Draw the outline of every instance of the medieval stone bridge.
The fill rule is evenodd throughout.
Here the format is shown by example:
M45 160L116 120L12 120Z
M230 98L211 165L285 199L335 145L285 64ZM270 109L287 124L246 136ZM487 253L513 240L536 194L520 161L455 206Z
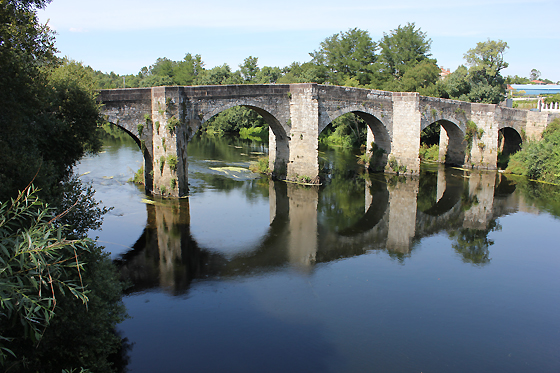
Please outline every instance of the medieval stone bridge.
M347 113L354 113L364 120L368 127L368 147L374 141L386 154L378 161L388 172L419 173L419 151L421 130L436 122L441 123L440 148L440 160L452 164L478 168L496 169L499 130L508 129L520 138L538 137L555 114L506 108L489 104L479 104L421 96L417 93L395 92L304 83L302 84L265 85L186 86L101 90L97 99L104 104L102 111L108 121L124 129L138 142L144 155L146 192L181 197L188 193L188 170L187 147L188 142L204 122L223 111L236 106L245 106L258 112L269 123L269 164L274 174L280 177L308 176L312 178L318 175L318 136L336 118ZM474 124L477 131L470 144L465 141L467 126Z

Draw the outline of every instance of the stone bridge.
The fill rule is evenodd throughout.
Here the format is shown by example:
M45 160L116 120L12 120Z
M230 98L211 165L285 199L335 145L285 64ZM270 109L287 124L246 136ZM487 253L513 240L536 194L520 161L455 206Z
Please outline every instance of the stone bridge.
M188 169L187 144L204 122L223 111L236 106L245 106L258 112L269 123L269 167L278 178L304 176L312 178L319 174L318 157L318 136L334 119L347 113L354 113L365 121L368 127L368 151L372 141L386 153L374 165L387 171L414 175L419 173L419 152L421 131L433 123L441 123L440 142L440 160L446 163L477 168L496 169L500 130L505 137L515 134L519 140L539 136L555 114L514 109L488 104L479 104L421 96L417 93L395 92L304 83L302 84L264 85L182 86L103 90L99 92L98 100L103 103L102 112L108 121L124 129L136 140L143 151L146 191L155 194L174 196L183 196L188 194ZM475 133L468 145L465 135L469 126Z

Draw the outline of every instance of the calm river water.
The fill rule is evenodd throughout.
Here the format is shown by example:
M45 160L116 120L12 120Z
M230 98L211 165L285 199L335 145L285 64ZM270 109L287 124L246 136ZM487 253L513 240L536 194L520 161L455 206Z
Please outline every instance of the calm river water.
M406 178L377 174L368 176L356 171L354 154L341 152L321 152L322 166L332 173L327 183L319 188L270 181L241 170L267 149L255 143L197 138L189 146L190 197L180 200L164 200L145 196L142 189L126 182L143 161L135 143L108 141L101 155L83 159L77 170L85 181L91 181L104 205L115 207L106 217L101 231L92 233L108 250L131 286L124 298L130 317L118 329L132 344L128 369L134 372L560 372L560 220L556 216L559 188L506 179L502 174L469 172L434 166L426 168L420 178Z

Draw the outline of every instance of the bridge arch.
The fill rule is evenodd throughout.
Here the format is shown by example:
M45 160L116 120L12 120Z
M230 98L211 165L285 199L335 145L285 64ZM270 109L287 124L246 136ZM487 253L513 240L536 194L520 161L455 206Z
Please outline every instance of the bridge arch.
M124 123L118 120L115 121L116 123L107 120L107 124L108 123L118 128L124 132L136 143L140 150L143 156L144 164L143 162L144 172L144 181L146 193L151 193L153 190L153 156L150 149L146 145L144 141L139 138L138 133L138 124L134 125L133 126L132 121L124 121ZM143 131L150 132L151 128L147 128Z
M321 116L319 123L318 134L319 136L326 127L336 119L341 116L350 113L354 114L366 122L368 133L373 135L371 139L368 137L366 146L369 148L370 142L374 142L388 154L391 154L391 138L387 125L384 121L385 114L380 111L371 111L363 106L351 105L334 111L325 113L326 115Z
M465 126L461 123L458 124L448 119L443 118L431 122L422 120L421 131L422 131L426 128L436 123L440 125L439 154L439 160L443 163L460 166L464 164L466 152L466 142L464 141L465 133Z
M523 138L519 132L515 127L508 127L504 126L498 130L498 151L502 154L498 158L498 166L501 167L505 166L503 160L507 164L508 157L519 151L523 142ZM500 159L501 157L506 159Z
M205 112L201 112L201 119L195 132L201 127L203 123L209 120L213 117L229 109L240 106L253 110L261 116L269 126L269 167L276 176L283 176L286 171L284 166L289 158L289 139L287 133L287 120L284 126L281 121L282 114L275 112L274 108L269 108L255 100L233 100L228 102L224 102L211 108Z

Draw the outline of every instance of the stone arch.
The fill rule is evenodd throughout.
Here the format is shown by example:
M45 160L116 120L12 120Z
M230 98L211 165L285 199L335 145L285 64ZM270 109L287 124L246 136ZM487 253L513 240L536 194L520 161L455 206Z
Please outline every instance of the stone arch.
M498 151L501 152L502 156L508 157L513 154L520 150L523 142L523 139L520 133L513 127L503 127L498 130Z
M371 112L362 106L348 106L322 116L319 122L318 135L333 121L344 114L353 113L365 121L368 129L368 137L367 144L373 141L387 153L385 154L391 154L391 136L390 136L387 124L380 118L384 118L384 114L380 112Z
M464 141L465 129L463 124L458 124L448 119L441 119L431 122L423 121L422 120L421 131L435 123L439 123L441 127L440 128L439 153L439 161L447 164L461 166L464 164L466 153L466 142Z
M245 102L238 100L223 103L212 108L205 113L201 113L202 115L200 122L194 132L205 122L211 118L233 107L242 106L253 110L263 117L269 126L269 167L275 175L280 177L285 176L287 163L289 159L289 139L287 133L287 124L284 126L278 118L280 115L273 114L274 110L270 110L258 102L250 101Z
M133 125L131 121L123 121L123 122L116 120L117 124L110 121L106 121L122 130L130 136L138 146L143 155L144 165L144 181L145 189L146 193L151 193L153 190L153 178L152 174L153 166L153 157L151 151L147 145L139 138L138 133L138 128L137 124ZM150 128L145 128L146 133L151 133L152 129Z

